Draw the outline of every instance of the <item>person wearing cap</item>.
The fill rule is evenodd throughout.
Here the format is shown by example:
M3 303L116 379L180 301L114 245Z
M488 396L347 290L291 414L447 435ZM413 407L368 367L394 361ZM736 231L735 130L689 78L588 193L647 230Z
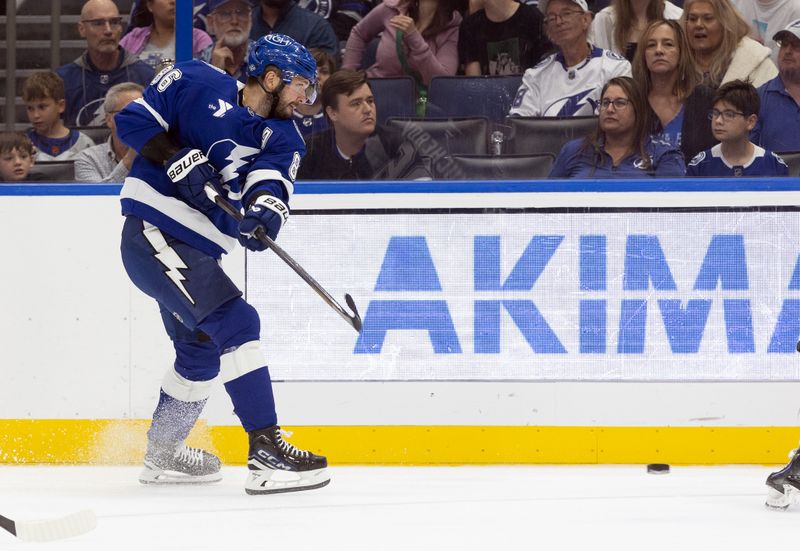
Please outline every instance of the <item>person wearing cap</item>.
M533 68L526 71L510 111L511 116L557 117L588 116L594 115L599 102L601 89L611 78L631 75L631 65L625 58L614 52L593 46L587 39L593 17L587 6L586 0L540 0L539 7L544 14L545 29L550 40L558 49L556 53L549 56Z
M800 0L732 0L732 3L745 20L750 24L750 37L769 48L772 52L771 57L772 61L777 65L779 48L772 36L783 29L791 22L800 18Z
M294 0L261 0L253 9L251 37L254 41L264 35L271 33L280 33L291 37L308 48L315 48L323 50L337 58L340 54L339 42L330 23L325 18L314 12L303 8Z
M247 58L254 40L249 39L252 26L251 12L252 12L250 0L208 0L207 5L208 9L207 24L208 30L214 37L214 43L206 48L199 54L198 58L223 70L230 75L242 82L246 82L248 76L247 65Z
M779 46L778 63L779 75L761 86L758 90L761 101L758 123L751 136L751 140L765 149L780 152L800 151L800 76L800 19L796 19L772 37Z

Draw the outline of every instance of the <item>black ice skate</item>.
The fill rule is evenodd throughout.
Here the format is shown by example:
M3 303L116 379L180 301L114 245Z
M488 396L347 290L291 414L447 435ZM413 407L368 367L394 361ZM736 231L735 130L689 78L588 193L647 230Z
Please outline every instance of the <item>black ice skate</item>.
M222 477L220 471L221 463L218 457L204 450L188 447L184 443L174 444L166 444L149 441L143 469L139 477L139 481L144 484L206 484L220 481Z
M326 470L327 464L326 458L297 448L284 440L279 426L274 426L249 433L249 450L248 461L249 473L245 486L246 494L255 495L306 490L321 488L329 483L330 478Z
M795 501L800 494L800 450L796 449L788 454L791 459L789 463L782 469L768 476L766 483L769 488L766 504L768 508L785 510Z

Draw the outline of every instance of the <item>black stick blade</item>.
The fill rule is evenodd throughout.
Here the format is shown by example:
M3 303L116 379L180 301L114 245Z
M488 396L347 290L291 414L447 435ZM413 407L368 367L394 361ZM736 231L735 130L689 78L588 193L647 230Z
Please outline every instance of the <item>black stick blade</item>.
M353 326L359 334L362 329L362 321L358 311L355 303L351 295L345 293L345 301L349 308L353 311L353 316L352 318Z
M15 536L17 535L16 529L16 525L14 521L4 516L0 515L0 527Z

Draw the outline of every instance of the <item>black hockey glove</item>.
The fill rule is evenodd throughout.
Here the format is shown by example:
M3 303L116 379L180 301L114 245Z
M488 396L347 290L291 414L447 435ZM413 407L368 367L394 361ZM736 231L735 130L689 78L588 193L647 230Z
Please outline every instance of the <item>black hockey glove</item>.
M191 205L205 213L216 207L214 202L209 199L205 192L205 183L210 183L219 189L221 183L219 177L204 154L199 150L186 147L182 149L173 155L166 163L166 172L171 181L176 184L179 195Z
M270 239L275 240L283 224L289 218L289 209L281 200L273 196L265 194L257 197L245 214L239 225L240 234L238 238L240 243L251 251L264 251L268 246L255 236L255 231L261 227Z

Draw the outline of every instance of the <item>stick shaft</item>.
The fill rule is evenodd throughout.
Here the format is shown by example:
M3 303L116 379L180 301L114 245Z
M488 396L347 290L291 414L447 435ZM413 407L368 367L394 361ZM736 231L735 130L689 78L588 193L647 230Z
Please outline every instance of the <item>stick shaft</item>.
M351 316L317 281L286 252L259 227L255 233L256 238L265 244L314 290L319 296L357 331L360 332L361 324L357 316ZM214 203L239 222L243 219L242 213L214 190L206 186L207 193Z

